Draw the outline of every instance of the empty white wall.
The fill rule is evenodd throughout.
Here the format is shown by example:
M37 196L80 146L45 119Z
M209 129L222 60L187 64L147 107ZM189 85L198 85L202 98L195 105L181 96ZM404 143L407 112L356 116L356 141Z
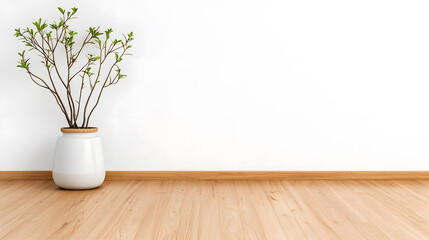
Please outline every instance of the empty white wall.
M51 0L27 1L0 1L0 43L2 47L0 61L0 170L51 170L55 141L65 123L50 94L33 84L22 70L15 67L21 45L13 36L14 28L27 26L34 18L43 17L53 19L57 16L56 6L79 7L77 29L83 30L90 26L112 27L118 32L135 31L134 56L124 61L123 70L129 77L113 88L108 88L91 124L99 127L105 150L106 165L109 170L429 170L429 2L425 0L363 0L357 1L323 0L284 1L280 0L142 0L66 1Z

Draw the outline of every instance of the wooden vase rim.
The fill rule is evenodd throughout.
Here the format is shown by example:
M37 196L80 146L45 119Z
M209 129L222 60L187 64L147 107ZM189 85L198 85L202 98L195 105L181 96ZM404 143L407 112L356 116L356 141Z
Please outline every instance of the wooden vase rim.
M63 127L62 129L61 127L61 132L66 133L94 133L98 131L98 128L96 127L80 128L75 128Z

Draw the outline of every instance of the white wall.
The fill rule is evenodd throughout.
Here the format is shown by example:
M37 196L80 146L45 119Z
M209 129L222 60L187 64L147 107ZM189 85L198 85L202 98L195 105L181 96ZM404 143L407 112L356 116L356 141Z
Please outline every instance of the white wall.
M425 0L362 0L358 1L318 0L289 1L279 0L143 0L65 1L51 0L27 1L1 1L0 6L0 43L2 47L0 85L0 170L51 170L54 146L60 128L66 124L49 93L35 86L22 70L15 67L21 45L13 36L14 28L27 26L32 20L41 16L52 19L57 16L56 6L79 7L78 24L81 29L94 25L113 28L120 32L135 31L134 56L124 62L123 69L129 77L113 88L107 90L91 124L99 127L105 149L106 164L109 170L429 170L429 13L429 2Z

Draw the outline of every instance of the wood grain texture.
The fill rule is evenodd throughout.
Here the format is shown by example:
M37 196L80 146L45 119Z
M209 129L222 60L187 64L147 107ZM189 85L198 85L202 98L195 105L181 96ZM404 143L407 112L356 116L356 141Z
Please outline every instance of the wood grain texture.
M350 179L354 180L359 179L429 179L429 171L108 171L106 178L108 180L162 180L169 179L173 180L177 179L186 180L271 180L294 179L324 179L329 180L340 179L338 180Z
M382 179L391 180L410 180L429 179L429 171L106 171L106 181L133 180L378 180ZM0 171L0 180L48 180L52 179L52 175L51 171Z
M363 239L429 239L429 180L274 180L248 181L222 180L207 181L187 180L107 181L100 188L86 191L73 191L61 190L49 180L1 180L0 185L0 239L10 240L19 239L202 239Z
M80 128L75 128L63 127L65 128L61 128L61 132L66 133L94 133L98 131L98 128L96 127Z
M52 172L50 171L0 171L0 180L52 180Z

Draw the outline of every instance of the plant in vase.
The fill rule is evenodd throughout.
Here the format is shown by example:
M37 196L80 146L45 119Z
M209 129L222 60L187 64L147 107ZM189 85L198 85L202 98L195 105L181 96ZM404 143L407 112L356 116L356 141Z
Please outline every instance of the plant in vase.
M76 18L77 8L72 8L69 12L59 7L60 19L49 24L41 19L32 22L32 27L15 29L15 36L25 44L29 51L18 52L20 58L18 67L24 69L32 81L38 86L45 89L52 95L66 120L69 127L61 128L62 136L58 138L55 153L54 163L52 172L55 183L62 188L71 189L88 189L100 186L104 180L105 172L100 139L97 135L98 128L89 126L91 117L98 105L105 88L116 84L122 79L126 77L121 71L119 64L128 53L134 38L133 33L123 34L123 38L117 39L112 37L112 28L101 32L100 27L90 27L82 38L80 44L76 44L79 34L70 28L69 23ZM36 52L41 59L40 65L35 67L26 55ZM38 70L37 74L33 68Z

